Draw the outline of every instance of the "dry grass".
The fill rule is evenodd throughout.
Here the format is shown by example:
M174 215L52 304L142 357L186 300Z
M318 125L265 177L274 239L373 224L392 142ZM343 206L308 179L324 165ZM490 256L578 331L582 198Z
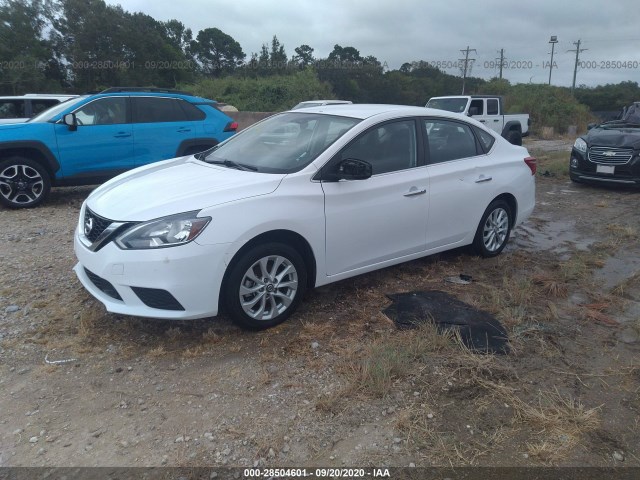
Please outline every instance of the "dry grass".
M555 177L561 179L565 179L569 177L569 152L561 151L553 151L551 152L539 151L532 152L538 161L538 168L537 170L539 175Z
M599 427L600 421L598 414L600 407L587 409L580 401L568 396L563 396L556 390L548 392L539 392L537 404L529 404L514 396L510 401L514 407L517 420L526 424L534 430L534 437L538 438L538 442L526 442L529 455L546 464L551 464L565 458L581 441L585 434Z

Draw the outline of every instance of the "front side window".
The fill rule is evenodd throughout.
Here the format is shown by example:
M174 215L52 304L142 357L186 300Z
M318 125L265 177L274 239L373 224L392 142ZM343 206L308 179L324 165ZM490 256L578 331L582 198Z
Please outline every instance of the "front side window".
M473 115L482 115L484 114L483 101L482 99L476 99L471 101L469 108L469 113Z
M76 116L77 124L83 126L123 124L127 122L127 101L126 97L110 97L98 99L85 105L75 112Z
M406 120L387 123L371 129L359 137L340 153L341 160L348 159L355 159L367 161L372 165L372 171L373 175L408 169L417 166L416 132L414 120Z
M476 141L470 127L464 123L447 120L435 119L426 119L424 122L424 127L427 137L429 157L429 163L433 164L475 156L478 154L476 145Z

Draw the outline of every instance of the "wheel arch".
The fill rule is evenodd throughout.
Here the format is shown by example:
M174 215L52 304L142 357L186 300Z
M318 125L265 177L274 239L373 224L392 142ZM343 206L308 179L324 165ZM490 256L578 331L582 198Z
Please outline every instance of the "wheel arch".
M518 212L518 206L516 197L510 193L503 193L493 198L489 205L497 200L501 200L505 201L511 210L510 227L512 229L515 225Z
M509 132L514 131L518 132L522 135L522 126L519 121L517 121L513 120L506 123L503 128L502 135L504 136L508 134Z
M255 246L261 244L274 242L281 243L288 245L295 249L300 255L305 263L305 267L307 271L307 287L311 289L315 286L315 281L317 269L316 259L312 249L308 241L302 235L290 230L279 229L261 233L245 243L233 256L225 270L220 291L221 296L225 289L226 284L231 267L245 253Z
M19 141L0 144L0 162L15 156L27 158L36 162L43 166L49 175L52 183L55 181L55 174L60 168L60 164L50 150L45 145L40 142L32 141Z

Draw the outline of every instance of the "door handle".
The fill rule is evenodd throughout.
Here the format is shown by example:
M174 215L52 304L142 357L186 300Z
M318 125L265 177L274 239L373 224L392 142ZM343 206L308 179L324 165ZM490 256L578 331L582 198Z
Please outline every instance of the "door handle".
M482 122L480 123L484 123L487 121L483 119L478 121Z
M186 133L191 131L191 129L185 128L181 128L177 130L177 132L182 133Z
M424 194L427 192L426 188L420 190L415 188L413 188L403 195L406 197L408 197L415 196Z
M477 183L481 183L488 182L492 180L492 177L486 177L483 175L482 175L474 182Z
M495 119L492 121L496 122L499 122L499 119Z
M130 137L131 135L131 133L124 132L120 132L116 134L115 133L114 138L123 138Z

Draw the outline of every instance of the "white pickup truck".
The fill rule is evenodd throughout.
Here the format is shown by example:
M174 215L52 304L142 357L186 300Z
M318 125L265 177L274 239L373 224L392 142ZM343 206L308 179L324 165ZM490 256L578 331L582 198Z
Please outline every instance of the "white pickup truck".
M433 97L427 102L426 107L449 111L468 115L483 123L488 127L500 134L511 143L517 145L522 145L522 138L529 134L530 119L528 114L514 114L504 115L502 97L496 96L472 95L470 96L453 96Z

